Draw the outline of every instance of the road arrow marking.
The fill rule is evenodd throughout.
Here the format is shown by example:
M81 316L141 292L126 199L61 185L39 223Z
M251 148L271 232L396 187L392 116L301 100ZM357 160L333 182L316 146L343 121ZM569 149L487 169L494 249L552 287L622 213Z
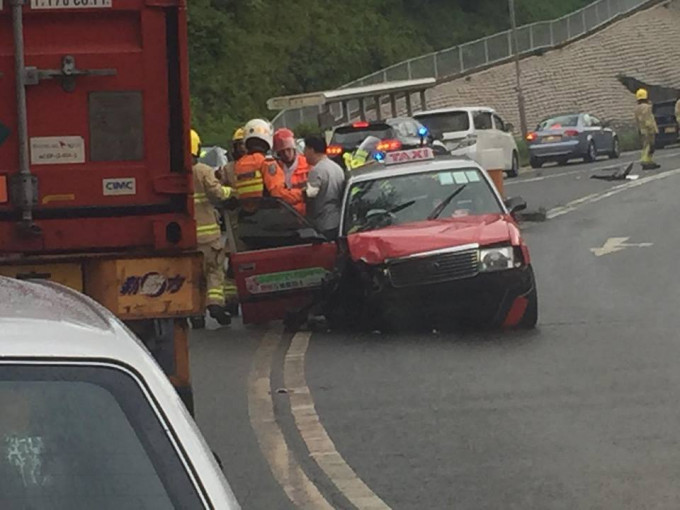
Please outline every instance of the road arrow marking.
M631 238L627 237L617 237L613 238L609 238L601 248L592 248L589 250L599 257L621 251L627 248L634 247L640 248L641 247L649 247L653 246L653 243L626 243Z

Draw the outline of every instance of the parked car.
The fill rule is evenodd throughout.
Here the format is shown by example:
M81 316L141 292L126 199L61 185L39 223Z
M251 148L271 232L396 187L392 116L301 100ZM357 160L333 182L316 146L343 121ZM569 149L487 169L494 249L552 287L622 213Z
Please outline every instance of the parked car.
M526 135L530 156L530 163L533 168L540 168L547 162L556 162L560 165L565 165L570 159L582 159L586 162L594 162L601 154L613 159L620 157L620 143L617 133L605 123L593 115L586 113L574 113L555 116L546 119L539 124L535 130Z
M54 508L58 509L119 508L238 509L238 504L215 458L169 380L147 350L117 318L91 299L58 284L49 282L27 282L0 277L0 427L0 508Z
M505 122L493 109L484 107L466 107L464 108L446 108L415 113L414 118L426 126L434 138L443 142L453 156L466 156L480 164L484 163L482 159L485 150L498 149L502 150L504 165L503 169L509 177L516 177L519 172L519 153L513 133L513 125Z
M376 121L361 121L339 126L334 129L327 149L327 155L344 168L344 153L352 153L370 136L376 137L381 140L378 150L384 153L424 146L432 146L434 140L429 135L427 128L413 118L405 117L399 117ZM447 150L442 147L444 154Z
M659 133L656 138L656 148L663 149L665 146L677 143L680 139L678 125L679 120L675 116L675 108L676 100L653 103L653 110L659 131Z
M331 242L288 205L271 197L261 199L256 209L241 212L237 235L245 250L230 255L230 266L234 268L245 323L257 323L305 315L312 303L336 326L400 330L415 325L433 327L455 323L501 327L534 328L538 315L537 292L528 248L512 215L527 205L519 198L503 201L486 172L472 160L450 157L435 158L431 148L386 153L384 163L372 162L352 172L344 194L338 240Z

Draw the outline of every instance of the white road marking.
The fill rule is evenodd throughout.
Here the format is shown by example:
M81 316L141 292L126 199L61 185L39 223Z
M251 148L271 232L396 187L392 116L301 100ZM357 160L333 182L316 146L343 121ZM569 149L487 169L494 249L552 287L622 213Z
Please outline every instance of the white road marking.
M389 510L388 506L361 480L337 450L332 440L323 426L316 411L314 401L306 382L305 371L305 358L311 334L307 332L299 332L294 337L285 358L284 367L284 382L289 391L291 409L299 432L306 444L311 456L342 494L359 510Z
M288 447L283 434L276 421L271 393L271 369L274 355L281 339L280 327L269 330L264 336L255 354L248 380L248 402L251 425L256 435L260 448L270 467L272 473L279 484L283 488L291 502L298 508L309 510L332 510L333 508L307 476Z
M591 251L598 257L618 252L631 247L649 247L653 246L653 243L626 243L630 239L627 237L616 238L609 238L602 247L596 248L591 248Z
M547 219L552 219L574 211L585 205L589 205L618 194L624 191L679 174L680 174L680 168L679 168L639 179L639 180L627 182L616 186L606 191L598 193L594 193L567 203L566 205L554 208L548 211L546 215Z

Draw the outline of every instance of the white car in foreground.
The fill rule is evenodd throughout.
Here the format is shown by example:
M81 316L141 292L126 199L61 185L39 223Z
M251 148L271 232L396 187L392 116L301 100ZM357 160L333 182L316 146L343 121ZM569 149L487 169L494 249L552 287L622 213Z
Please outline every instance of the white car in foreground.
M86 509L239 509L238 504L212 453L170 382L145 348L113 315L89 298L54 283L31 283L0 277L0 457L0 508L75 510Z
M503 169L509 177L516 177L519 172L519 154L516 142L512 133L513 128L512 124L506 124L493 109L485 107L455 107L425 111L414 114L414 118L426 126L434 138L442 141L453 156L466 156L484 166L484 155L487 151L496 149L502 151Z

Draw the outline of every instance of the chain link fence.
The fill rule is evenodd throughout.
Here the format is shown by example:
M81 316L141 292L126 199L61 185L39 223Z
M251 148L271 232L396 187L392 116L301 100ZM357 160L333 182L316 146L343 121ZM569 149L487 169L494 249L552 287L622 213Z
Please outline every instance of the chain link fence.
M509 60L515 54L512 32L508 30L485 38L404 61L341 86L340 89L376 84L391 81L406 80L433 77L439 79L450 78ZM598 0L584 8L553 21L539 22L524 26L518 28L518 48L521 55L526 55L541 50L546 50L558 47L585 35L612 21L656 0ZM316 107L283 110L272 120L276 127L295 127L301 124L316 123L320 108Z

